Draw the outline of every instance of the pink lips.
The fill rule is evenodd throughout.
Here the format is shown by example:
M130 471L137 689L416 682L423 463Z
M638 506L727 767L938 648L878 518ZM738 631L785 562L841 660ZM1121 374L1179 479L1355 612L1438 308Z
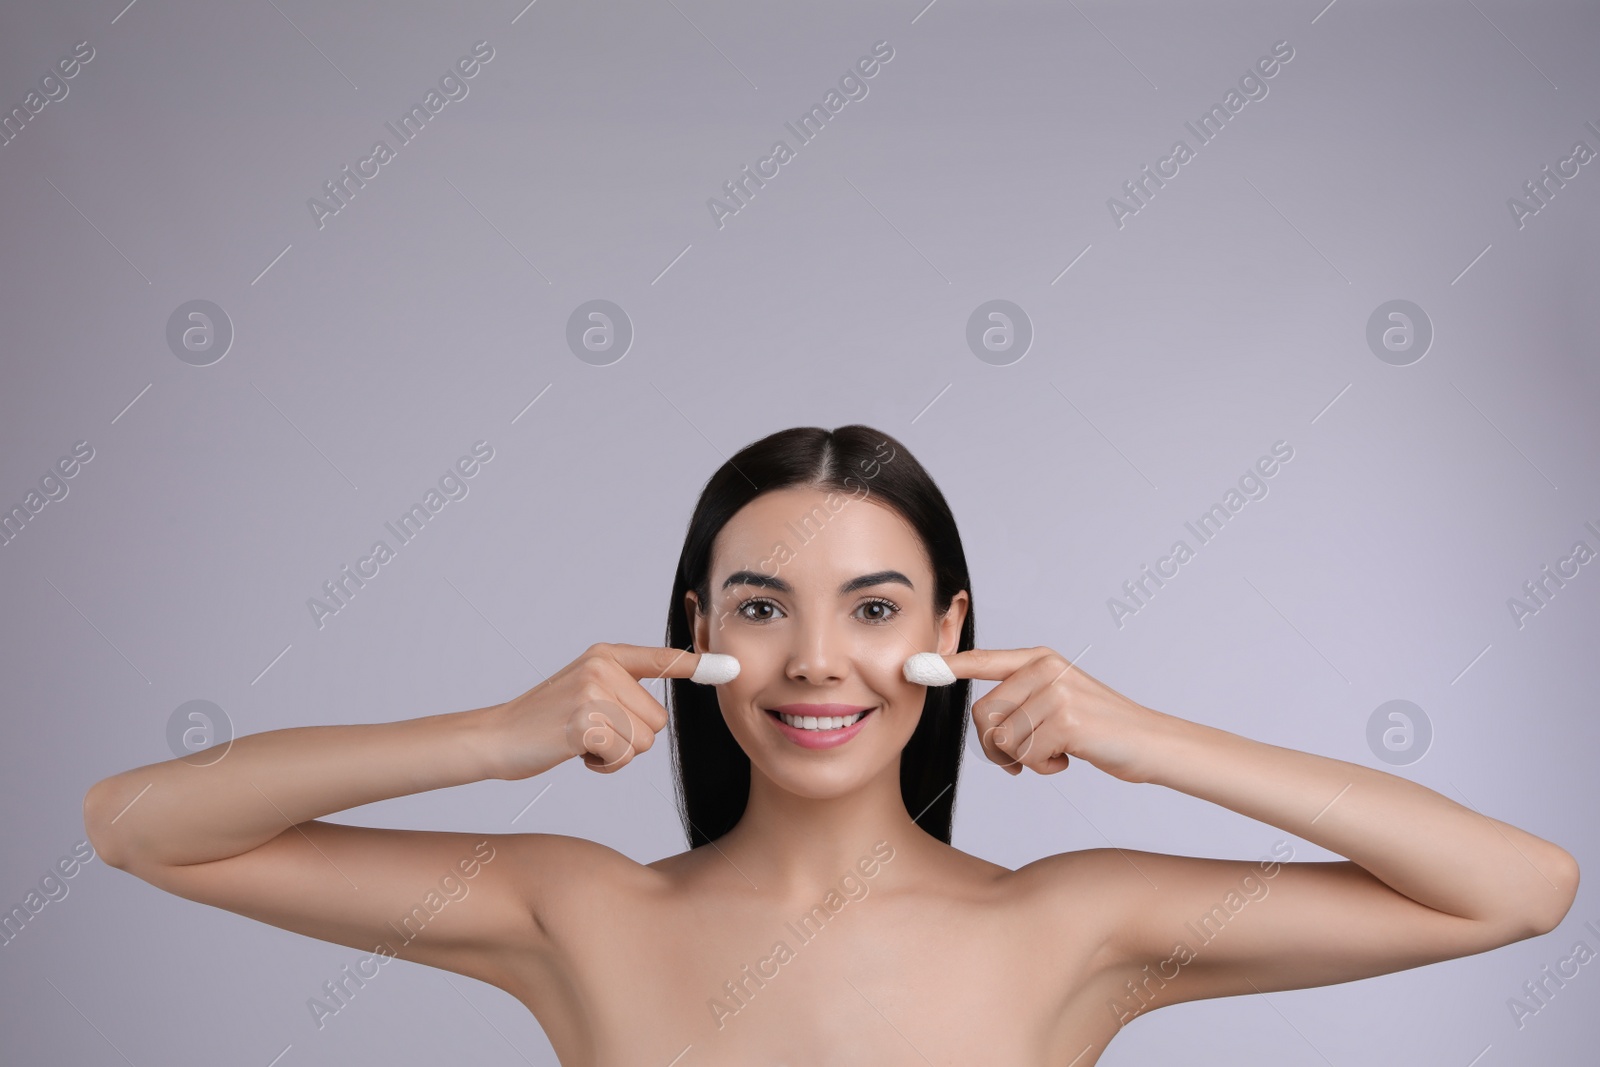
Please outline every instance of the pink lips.
M813 749L824 749L838 746L853 738L870 719L873 707L840 704L786 704L769 710L797 716L832 717L843 717L864 711L869 712L852 724L842 728L830 730L806 730L790 726L774 713L767 716L789 740L802 747Z

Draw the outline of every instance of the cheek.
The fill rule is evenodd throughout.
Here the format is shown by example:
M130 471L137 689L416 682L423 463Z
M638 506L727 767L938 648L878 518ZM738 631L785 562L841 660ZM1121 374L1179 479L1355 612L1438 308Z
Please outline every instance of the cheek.
M856 667L873 688L884 695L898 699L915 688L904 676L903 667L906 660L913 652L907 645L903 637L896 635L894 642L874 642L859 649L854 657Z
M730 683L717 687L721 701L725 707L742 707L755 702L762 691L770 689L775 681L782 681L783 659L771 641L763 641L758 635L730 628L719 634L713 632L710 643L711 650L734 656L740 663L739 675Z
M852 654L860 672L889 687L918 688L904 677L904 664L914 654L935 649L938 642L937 632L925 630L914 622L904 625L876 629L859 637L855 643Z
M742 686L746 678L765 673L781 660L781 653L777 642L749 628L730 625L719 631L714 628L710 636L709 646L712 651L732 655L740 661L741 673L734 683L735 687Z

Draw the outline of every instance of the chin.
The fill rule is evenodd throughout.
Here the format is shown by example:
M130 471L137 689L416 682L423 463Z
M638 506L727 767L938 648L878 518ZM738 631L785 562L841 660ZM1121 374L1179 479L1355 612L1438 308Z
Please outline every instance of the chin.
M854 761L825 764L797 765L796 761L791 760L780 766L760 766L760 770L776 784L787 792L807 799L824 800L848 795L859 789L882 769L881 763L868 768Z

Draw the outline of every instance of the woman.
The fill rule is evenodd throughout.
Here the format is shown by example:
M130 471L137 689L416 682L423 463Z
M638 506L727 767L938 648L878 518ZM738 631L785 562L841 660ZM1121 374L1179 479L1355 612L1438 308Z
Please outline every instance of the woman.
M1485 951L1555 929L1574 900L1579 869L1563 848L1379 770L1252 741L1136 704L1046 648L975 650L971 588L957 527L940 492L905 447L884 433L857 425L780 431L738 452L707 483L691 520L674 583L665 648L600 643L532 690L500 705L394 723L280 729L245 737L202 770L175 759L99 781L84 800L90 839L105 861L167 891L323 940L467 974L507 990L535 1013L564 1065L1093 1064L1125 1023L1150 1009L1189 1000L1337 983ZM1014 871L951 848L950 830L971 678L1000 683L971 707L984 754L1010 772L1058 773L1077 757L1128 783L1156 783L1226 807L1350 858L1339 862L1233 861L1102 848L1051 855ZM670 720L688 851L642 865L598 843L554 834L483 835L366 828L322 821L322 816L392 797L486 779L528 779L575 755L603 774L626 766ZM697 670L737 662L737 675L714 688L691 680ZM638 681L668 677L670 714ZM931 651L946 677L910 681ZM346 981L328 988L327 1011L356 988Z

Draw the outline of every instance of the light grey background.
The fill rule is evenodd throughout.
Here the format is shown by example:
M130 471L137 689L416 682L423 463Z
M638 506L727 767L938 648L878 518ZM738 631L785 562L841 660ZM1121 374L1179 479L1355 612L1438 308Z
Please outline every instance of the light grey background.
M0 752L0 906L11 909L83 835L79 801L96 778L168 757L167 720L186 700L214 700L242 733L306 724L383 721L487 705L520 692L597 640L659 643L672 570L695 493L725 456L783 426L866 422L899 436L934 474L963 525L983 646L1050 645L1139 702L1270 742L1390 769L1600 862L1594 826L1600 562L1587 565L1519 628L1506 602L1581 540L1600 550L1596 359L1600 162L1588 163L1519 228L1507 202L1581 140L1600 151L1600 13L1588 3L997 3L744 5L698 1L406 4L73 2L3 13L0 107L12 109L83 39L95 55L0 153L5 368L0 406L0 504L9 511L78 440L95 455L0 553L6 736ZM92 862L0 952L6 1064L556 1063L536 1020L498 989L406 963L389 967L319 1031L306 1000L358 954L178 899ZM1600 975L1589 965L1519 1030L1506 1003L1600 924L1600 900L1586 884L1560 930L1492 953L1343 986L1184 1005L1138 1020L1114 1043L1103 1064L1577 1064L1594 1056ZM974 757L960 786L955 844L1010 867L1062 850L1104 845L1256 859L1285 834L1179 793L1118 782L1089 767L1014 779ZM544 776L400 799L341 817L376 825L587 835L644 861L683 849L664 744L619 775L597 776L569 763ZM496 454L418 538L319 630L306 604L479 439ZM1138 614L1117 627L1106 604L1280 439L1295 456ZM881 39L895 56L720 230L705 203L776 140ZM495 56L320 230L306 205L482 39ZM592 298L619 304L637 333L624 359L593 367L566 347L567 318ZM994 367L967 348L967 318L992 298L1019 304L1036 333L1023 359ZM217 303L236 333L221 361L192 367L167 346L168 317L195 298ZM1394 298L1420 305L1435 333L1423 359L1394 367L1367 345L1368 317ZM1372 712L1393 698L1417 703L1435 731L1423 758L1392 768L1366 742ZM1282 39L1295 54L1209 145L1186 130ZM1182 137L1196 156L1119 229L1106 203ZM1296 839L1295 859L1332 858Z

